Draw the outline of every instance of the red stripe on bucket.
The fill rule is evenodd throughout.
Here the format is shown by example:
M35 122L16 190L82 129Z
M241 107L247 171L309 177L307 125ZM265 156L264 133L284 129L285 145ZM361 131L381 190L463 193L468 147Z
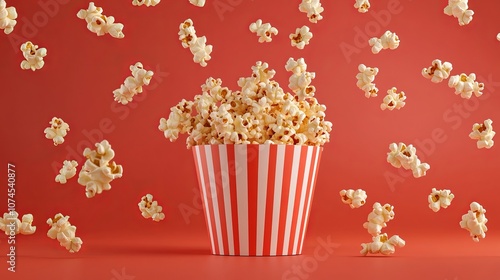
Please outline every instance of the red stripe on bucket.
M256 255L256 251L257 243L256 245L257 223L257 204L258 176L248 176L248 227L249 255ZM259 174L259 145L247 145L247 166L248 174Z

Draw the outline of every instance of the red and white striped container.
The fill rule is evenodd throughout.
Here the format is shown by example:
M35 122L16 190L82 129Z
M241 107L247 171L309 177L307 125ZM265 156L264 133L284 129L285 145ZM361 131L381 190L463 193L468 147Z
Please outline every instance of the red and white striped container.
M292 255L301 254L311 206L321 155L323 148L314 146L240 144L235 145L201 145L192 147L204 211L213 255L261 256Z

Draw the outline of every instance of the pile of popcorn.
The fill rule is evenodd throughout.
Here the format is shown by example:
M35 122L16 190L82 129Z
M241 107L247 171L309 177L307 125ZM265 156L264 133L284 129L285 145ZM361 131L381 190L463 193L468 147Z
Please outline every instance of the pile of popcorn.
M437 190L436 188L432 188L431 194L428 197L429 207L432 211L437 212L442 208L445 209L449 206L450 206L452 201L454 198L454 194L451 193L451 191L446 189L442 190Z
M430 169L429 164L425 163L421 163L420 159L416 156L416 148L412 145L407 145L401 142L399 144L391 143L389 147L390 151L387 155L387 161L393 166L397 168L402 167L407 170L412 170L413 176L416 178L418 178L426 175L426 171Z
M468 99L474 94L477 97L481 96L484 89L484 84L476 82L476 76L474 72L469 75L463 74L452 76L449 79L448 86L451 88L455 88L455 95L459 95L463 98Z
M105 190L110 190L111 188L110 182L117 178L121 178L123 174L123 169L121 165L117 165L114 161L110 161L114 158L115 153L111 146L107 140L103 140L102 142L95 144L96 148L94 151L87 147L82 154L87 158L79 174L78 183L83 186L85 186L86 194L88 198L94 197L96 194L100 194Z
M90 2L87 9L82 9L77 13L77 17L86 21L88 30L92 32L97 34L98 36L102 36L109 33L112 37L121 39L125 36L123 32L124 25L120 23L115 23L115 20L113 16L106 16L102 14L103 10L101 7L96 7L94 2Z
M15 26L17 23L16 19L18 18L17 12L15 7L6 7L6 4L7 5L5 0L0 0L0 29L3 29L5 34L10 34L13 30Z
M446 79L450 76L450 73L453 68L451 63L449 62L445 62L443 63L440 59L436 59L432 61L432 65L431 66L427 68L423 68L422 73L422 75L426 78L431 80L431 82L437 83L441 82Z
M302 1L299 5L299 11L306 13L309 20L309 21L313 23L316 23L324 17L320 14L324 11L324 9L321 4L320 0L302 0Z
M18 234L29 235L34 234L36 230L36 226L32 226L33 218L33 214L26 214L22 216L22 220L19 220L19 214L14 210L3 214L3 218L0 218L0 231L4 231L6 235Z
M206 45L207 40L205 36L197 37L193 22L190 18L184 21L184 22L180 24L178 33L180 42L181 40L183 48L189 48L193 56L193 61L199 64L204 67L207 66L207 62L211 59L210 55L213 49L212 45Z
M360 252L363 255L380 253L384 255L394 254L396 247L404 247L406 242L397 235L394 235L389 238L386 233L381 232L387 225L386 223L394 219L395 215L393 206L389 204L382 205L377 201L373 206L373 210L369 214L367 220L369 220L362 225L372 236L372 243L361 243L362 249Z
M354 6L360 13L364 13L368 12L369 9L371 5L370 4L369 0L355 0L355 2Z
M149 84L151 80L154 73L151 71L145 70L142 63L138 62L135 64L130 66L130 69L132 76L127 77L124 82L120 87L120 88L113 91L114 96L114 100L124 105L132 101L134 96L138 94L144 92L142 87Z
M140 6L145 5L146 7L155 6L159 3L160 3L161 0L133 0L132 3L135 6Z
M493 137L494 137L496 133L493 129L492 124L492 119L488 119L483 122L483 124L477 123L473 124L472 131L469 135L470 139L477 140L477 148L482 149L480 148L485 148L490 149L494 144L494 142Z
M449 16L453 16L458 19L459 25L461 26L469 24L472 21L474 13L473 10L469 10L468 7L468 0L448 0L448 4L444 9L444 13Z
M27 70L31 69L33 71L40 69L44 66L45 62L44 63L44 58L47 54L47 48L38 48L38 45L34 45L32 42L28 41L21 45L20 49L22 52L25 59L21 62L20 66L23 70Z
M53 140L55 146L56 146L63 143L64 142L64 138L69 130L69 125L62 120L63 119L54 116L50 122L49 121L50 127L48 127L44 130L45 136L48 140L49 139Z
M353 190L354 189L350 189L346 190L341 190L340 192L341 200L344 204L348 204L351 208L351 209L358 208L364 205L365 205L366 199L367 199L367 195L365 191L361 189Z
M372 47L371 50L373 54L377 54L383 49L389 49L393 50L399 47L400 41L399 37L394 33L390 31L386 31L380 38L374 37L370 39L368 43Z
M296 60L292 59L287 62L287 70L292 71L294 76L290 79L296 95L285 93L278 83L272 80L276 72L268 68L268 64L259 61L252 67L253 73L250 77L242 78L238 80L239 91L231 91L226 87L222 87L220 79L208 78L202 88L203 94L195 96L194 101L188 101L184 99L171 109L168 119L161 118L159 128L170 141L175 141L181 134L185 133L189 135L186 141L188 149L195 145L218 144L280 144L303 145L322 145L329 141L332 123L325 120L325 114L326 106L318 103L314 95L315 88L310 85L310 81L315 75L306 71L307 66L302 59Z
M258 35L259 37L258 41L261 43L267 42L271 42L272 40L272 35L276 35L278 34L278 30L274 27L272 27L270 23L265 23L260 19L259 19L255 22L250 24L249 29L252 33L256 33L257 37Z
M61 246L66 248L69 252L73 253L79 251L83 243L80 237L76 237L76 227L69 223L69 216L65 216L58 212L54 217L47 220L47 224L51 227L47 233L47 236L52 239L57 239L60 243Z
M470 209L467 213L462 216L462 221L458 224L460 224L461 228L468 230L474 242L479 242L480 239L484 239L486 236L487 228L486 224L488 220L485 215L486 211L483 206L476 202L472 202L470 205Z
M158 222L164 219L165 217L164 213L162 213L162 207L158 205L158 201L153 201L153 197L151 194L147 194L141 198L141 200L138 204L139 210L140 210L143 217L147 219L150 218L154 221Z

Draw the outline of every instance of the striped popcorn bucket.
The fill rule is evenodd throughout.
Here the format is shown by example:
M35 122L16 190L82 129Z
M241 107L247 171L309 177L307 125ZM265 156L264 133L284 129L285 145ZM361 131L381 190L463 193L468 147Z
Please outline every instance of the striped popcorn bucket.
M192 147L203 206L213 254L218 255L263 256L292 255L301 254L310 211L321 154L323 148L314 146L240 144L242 145L201 145Z

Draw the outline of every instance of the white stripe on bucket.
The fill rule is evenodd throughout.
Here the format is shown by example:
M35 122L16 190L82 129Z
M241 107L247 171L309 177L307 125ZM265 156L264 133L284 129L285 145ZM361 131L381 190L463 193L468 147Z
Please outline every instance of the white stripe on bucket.
M200 147L203 147L201 146L197 147L194 148L196 148L196 152L199 169L200 182L202 186L202 192L204 199L203 199L205 206L205 210L208 228L211 243L212 247L212 253L215 254L214 238L211 223L210 210L209 212L208 201L206 191L206 187L204 179L203 170L204 163L202 163L200 153Z
M297 184L297 180L300 163L301 146L294 146L294 151L293 156L291 176L289 191L289 195L287 208L284 238L283 248L282 255L288 255L288 251L290 240L290 236L292 221L294 210L295 199Z
M219 145L219 151L221 174L222 187L224 202L226 222L229 255L234 255L234 242L233 231L232 218L231 207L232 209L230 193L229 172L226 145Z
M284 163L285 145L277 145L277 157L275 177L275 182L274 186L275 190L274 194L273 213L272 221L271 242L270 255L272 256L276 255L277 249L278 232L280 211L280 206L282 187L283 173Z
M305 201L306 195L306 193L308 189L308 184L307 186L308 181L311 161L311 159L313 151L313 147L308 147L307 151L307 155L306 162L304 170L304 175L302 185L302 189L300 197L300 201L297 224L295 231L295 238L293 246L293 250L292 254L295 255L297 254L297 250L300 233L302 225L302 219Z
M248 222L249 218L248 213L248 191L247 168L247 152L246 145L235 145L235 158L236 180L236 187L238 210L238 218L240 249L240 255L245 256L249 255L249 247Z
M219 212L216 181L214 168L212 164L208 164L207 169L209 177L210 189L210 193L213 206L213 214L214 212L217 239L218 241L220 254L225 254L222 238L221 223L220 218L221 216ZM213 163L212 154L210 145L204 145L205 149L206 161Z
M256 245L256 255L263 255L263 250L264 236L265 222L266 200L267 190L268 170L270 146L268 145L261 145L259 148L259 163L258 186L258 193L257 195L258 199L257 210Z

